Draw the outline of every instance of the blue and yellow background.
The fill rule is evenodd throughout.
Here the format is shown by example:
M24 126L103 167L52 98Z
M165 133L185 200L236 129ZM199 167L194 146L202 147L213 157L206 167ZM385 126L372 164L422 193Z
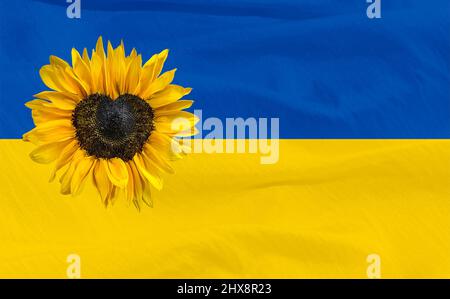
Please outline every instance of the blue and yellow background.
M382 19L367 19L365 0L334 1L330 0L215 0L169 1L81 0L81 19L69 19L66 14L67 3L63 0L25 0L0 2L0 277L66 277L67 256L74 252L81 257L82 277L242 277L300 278L305 277L366 277L368 254L380 255L382 277L450 277L450 2L444 0L426 1L382 1ZM132 205L120 201L112 208L104 209L94 190L88 189L79 197L61 196L57 183L47 183L51 168L31 162L28 156L32 146L20 140L22 134L33 127L30 112L23 104L45 88L37 72L52 54L68 59L71 47L92 49L99 34L117 44L123 39L129 51L133 46L146 58L166 48L171 49L166 68L178 67L176 83L193 87L194 108L203 109L203 117L280 118L280 161L272 165L261 165L256 154L193 154L175 164L177 174L166 177L164 190L154 193L154 207L137 212Z

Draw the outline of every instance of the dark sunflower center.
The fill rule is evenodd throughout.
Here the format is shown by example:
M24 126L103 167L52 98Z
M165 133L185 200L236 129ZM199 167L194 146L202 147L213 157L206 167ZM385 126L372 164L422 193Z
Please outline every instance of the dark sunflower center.
M76 136L81 147L90 155L100 158L120 158L125 161L131 160L137 152L141 152L153 129L153 120L154 114L152 109L148 103L136 96L127 94L121 95L117 99L113 100L108 96L100 94L92 94L80 102L76 107L74 111L72 120L73 124L76 129Z

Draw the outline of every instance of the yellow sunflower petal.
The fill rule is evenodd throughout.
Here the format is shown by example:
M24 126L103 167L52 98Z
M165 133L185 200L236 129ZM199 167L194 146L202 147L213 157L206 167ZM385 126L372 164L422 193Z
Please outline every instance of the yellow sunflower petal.
M76 75L74 71L71 67L67 67L64 69L60 69L61 76L65 81L68 85L67 89L71 88L73 90L72 93L78 94L83 98L87 97L90 93L90 82L88 83L83 80Z
M151 95L151 96L148 100L149 103L152 108L158 108L172 103L175 102L180 99L184 96L189 94L192 90L191 88L185 88L181 86L175 85L169 85L162 90L156 93Z
M40 144L61 141L73 138L75 135L75 130L73 127L70 119L61 119L52 121L40 124L30 131L23 135L23 141L29 141L35 144Z
M179 145L179 151L180 155L184 155L192 152L192 148L193 144L192 144L190 139L177 139L177 141ZM195 132L196 135L199 132Z
M160 156L169 161L174 160L181 158L180 153L181 151L180 146L178 141L164 134L155 131L151 133L148 143L157 151Z
M135 48L134 47L130 53L130 55L126 58L129 59L130 59L130 61L134 59L134 58L138 56L137 52Z
M160 74L163 68L163 67L168 55L168 49L164 50L158 54L153 55L144 65L143 69L143 73L142 82L143 82L145 86L149 84L155 80Z
M105 77L104 72L105 74L104 58L100 57L95 51L92 55L92 59L90 63L91 74L92 80L92 90L94 90L98 92L99 93L105 93L106 89L105 88Z
M32 160L38 163L47 164L52 162L58 158L63 150L71 141L72 140L66 140L64 141L58 142L54 142L46 144L39 146L30 153L30 156Z
M117 199L121 197L123 197L124 193L126 192L124 188L120 188L116 186L112 186L111 192L108 200L110 204L114 204Z
M72 160L69 165L65 173L61 176L60 180L61 186L60 190L61 194L66 195L71 193L71 183L73 175L77 167L79 162L85 157L83 150L79 149L78 149L74 155Z
M63 167L70 162L74 154L78 149L79 148L77 139L73 139L70 143L66 145L66 147L62 150L60 155L58 159L56 161L54 169L51 174L49 179L49 183L53 181L55 177L57 172Z
M155 75L155 77L159 75L168 56L169 50L167 49L165 49L159 53L154 55L146 62L144 66L146 67L154 65L156 70ZM159 69L159 73L158 71Z
M56 56L52 55L51 55L49 59L51 65L56 66L62 67L64 68L69 66L69 64L64 60Z
M139 202L137 199L136 199L132 200L132 201L137 210L140 211L141 210Z
M43 105L47 103L49 103L43 100L38 99L34 99L34 100L29 101L25 103L25 106L31 109L42 109L47 106Z
M102 159L99 159L95 166L93 173L93 178L94 184L96 187L104 204L107 205L108 201L108 198L112 188L112 185L108 177L107 172L107 168L108 166L106 160Z
M87 48L85 48L83 49L82 58L84 62L85 62L88 67L90 66L90 61Z
M136 57L131 61L127 71L125 82L125 89L127 93L135 94L139 83L139 81L141 69L142 60L141 55L140 55Z
M160 117L155 117L155 128L158 132L162 133L171 134L177 134L181 132L190 131L193 126L199 121L199 118L195 115L189 112L183 111L179 111L179 112L171 114L159 116Z
M48 107L52 107L53 106L60 109L67 110L73 110L80 99L75 100L76 96L74 96L70 94L65 92L45 91L34 95L34 96L39 99L44 99L50 101L52 105L44 103L43 105Z
M142 200L147 206L152 207L153 207L153 203L151 195L151 190L150 185L149 183L145 183L143 187L142 197L141 198Z
M81 94L86 97L86 92L82 88L80 84L72 73L70 66L65 68L57 65L44 65L40 70L40 74L41 78L46 85L50 88L57 91L64 92L68 92L74 94Z
M65 110L54 107L53 104L48 102L48 101L37 99L36 99L26 103L25 106L31 109L32 109L32 113L38 112L42 114L51 114L55 116L55 118L71 118L73 111L69 110Z
M129 164L131 163L126 163L126 166L128 174L128 180L126 192L127 199L128 201L132 201L135 195L134 190L135 187L133 175L130 165Z
M59 91L67 91L59 84L59 80L56 78L56 74L54 72L54 68L50 65L45 65L40 69L39 73L42 80L46 86L54 90Z
M125 49L124 44L122 39L121 42L118 47L116 47L115 51L117 54L119 59L124 60L125 58Z
M115 60L115 64L114 69L116 73L116 88L118 95L116 96L127 93L127 91L125 87L126 78L127 66L125 60L125 56L123 47L123 43L120 46L116 48Z
M41 125L41 124L56 120L65 119L71 119L72 117L72 112L67 110L62 110L55 108L48 108L44 109L37 109L32 111L32 116L34 124L37 126Z
M118 97L124 90L124 79L123 79L125 71L125 64L123 51L121 46L114 49L108 40L107 53L107 57L106 62L108 70L107 72L108 76L107 81L108 95L114 99Z
M194 101L190 100L180 100L173 103L155 109L155 115L156 117L164 115L176 113L177 112L191 107Z
M91 94L90 86L92 81L89 66L83 59L75 48L72 48L71 54L72 56L72 62L73 70L78 79L82 81L85 84L82 84L87 94Z
M143 152L144 158L149 159L153 165L154 165L162 171L173 174L174 170L168 162L163 157L163 155L160 155L159 152L148 143L144 145Z
M152 165L145 160L141 155L142 154L136 154L133 159L138 169L142 174L156 189L161 190L162 188L162 183L163 185L162 179L159 174L159 171Z
M166 49L164 50L158 54L157 55L157 59L154 66L153 80L154 80L160 75L163 68L165 62L168 56L169 51L170 50Z
M102 36L99 36L98 40L97 40L95 52L97 54L101 57L104 57L105 55L104 49Z
M153 94L164 89L165 88L172 82L176 71L176 69L174 69L166 72L152 82L147 86L141 82L141 90L139 94L139 96L143 99L150 99Z
M97 41L96 45L96 49L92 53L91 64L91 68L93 83L93 87L100 93L107 93L107 76L106 57L104 49L102 37L100 36Z
M108 178L110 179L111 183L118 187L122 188L126 187L128 180L128 172L124 161L119 158L114 158L107 160L108 165L107 172Z
M138 199L141 199L143 190L142 187L143 184L141 176L134 161L130 161L128 164L132 173L134 186L134 197Z
M82 159L81 159L78 164L75 170L74 171L71 182L71 191L72 195L77 195L82 188L87 177L95 161L93 157L86 157Z

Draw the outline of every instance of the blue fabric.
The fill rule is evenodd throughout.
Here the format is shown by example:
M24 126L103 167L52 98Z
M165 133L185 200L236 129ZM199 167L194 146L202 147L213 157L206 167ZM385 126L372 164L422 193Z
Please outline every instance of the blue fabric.
M197 0L143 1L109 0L105 1L81 0L81 19L67 19L65 0L43 1L1 1L0 6L0 138L20 138L23 133L33 127L30 112L23 104L45 88L39 77L38 71L51 53L69 60L71 47L92 49L99 34L117 44L123 39L128 50L134 47L147 58L167 47L171 50L166 69L177 67L176 83L195 88L190 97L196 100L194 107L203 109L203 117L279 117L281 138L450 138L450 0L424 1L382 0L382 18L369 20L366 15L366 0L333 1L329 0Z

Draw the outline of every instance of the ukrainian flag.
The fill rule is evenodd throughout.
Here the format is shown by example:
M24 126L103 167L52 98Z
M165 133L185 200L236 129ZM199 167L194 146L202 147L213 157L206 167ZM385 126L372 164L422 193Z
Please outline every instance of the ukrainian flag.
M80 1L79 19L66 1L52 0L0 2L0 139L0 277L67 277L73 256L77 256L82 277L209 278L351 278L450 277L450 2L443 0L379 1L379 15L371 15L367 1L285 0L152 1L98 0ZM99 35L117 44L123 39L128 46L138 48L145 58L166 48L171 50L165 69L178 68L176 82L193 87L194 109L201 109L203 120L213 117L225 123L227 118L279 119L279 149L276 163L263 164L259 153L218 153L196 152L175 163L176 175L166 176L164 189L153 193L154 207L138 211L123 200L105 209L94 189L89 187L78 197L60 195L58 183L48 183L49 167L34 163L28 156L34 147L20 139L33 126L30 111L23 105L44 88L38 72L52 54L68 59L71 47L92 49Z

